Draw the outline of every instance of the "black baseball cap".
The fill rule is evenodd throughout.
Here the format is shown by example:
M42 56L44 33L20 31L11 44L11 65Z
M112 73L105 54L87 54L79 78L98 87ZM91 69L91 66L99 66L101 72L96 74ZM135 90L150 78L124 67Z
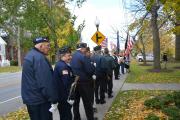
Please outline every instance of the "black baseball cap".
M81 43L77 44L77 49L80 48L86 48L87 46L87 44L85 43Z
M68 46L64 46L60 48L58 52L59 52L59 54L71 53L71 48Z
M94 51L96 51L101 50L101 46L99 45L95 47L94 46Z

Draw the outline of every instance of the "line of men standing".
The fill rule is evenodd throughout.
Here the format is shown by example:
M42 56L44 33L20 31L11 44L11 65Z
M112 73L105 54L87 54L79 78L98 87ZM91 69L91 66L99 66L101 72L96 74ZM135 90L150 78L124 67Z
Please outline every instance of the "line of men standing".
M86 43L79 43L76 50L71 57L71 49L66 46L62 47L59 51L59 61L55 64L54 72L49 62L45 56L48 55L50 48L50 43L48 37L40 37L33 40L34 48L25 56L23 65L22 76L22 84L21 90L23 102L27 107L28 112L31 120L52 120L52 115L51 111L57 107L59 111L61 120L81 120L79 109L80 99L81 97L83 102L87 120L95 120L93 109L94 99L94 93L95 95L95 100L96 104L105 104L105 93L107 93L109 98L113 98L112 92L113 84L112 79L113 69L116 68L115 60L110 56L107 47L104 51L104 55L102 55L101 46L97 46L94 48L95 54L91 55ZM75 79L78 75L78 81L76 81L75 90L73 94L70 91ZM73 104L69 102L69 97L74 101ZM73 116L71 111L73 105Z

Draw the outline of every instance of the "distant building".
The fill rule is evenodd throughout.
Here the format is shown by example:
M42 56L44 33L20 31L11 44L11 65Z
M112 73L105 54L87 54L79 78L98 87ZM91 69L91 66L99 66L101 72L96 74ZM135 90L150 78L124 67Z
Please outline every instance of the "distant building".
M6 43L0 36L0 64L1 68L3 66L10 66L10 64L9 60L6 59Z

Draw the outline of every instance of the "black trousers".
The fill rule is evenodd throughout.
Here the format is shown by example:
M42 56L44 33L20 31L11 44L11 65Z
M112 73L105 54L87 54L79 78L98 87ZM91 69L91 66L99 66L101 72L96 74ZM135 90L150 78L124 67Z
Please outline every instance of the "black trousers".
M88 120L94 120L93 105L92 101L94 92L93 91L92 82L84 82L82 83L78 83L76 87L75 96L75 101L73 105L74 120L81 120L79 109L80 98L82 98L82 100L84 107L87 119Z
M114 73L115 79L118 79L120 66L119 64L118 66L116 66L115 70L114 68Z
M124 74L124 65L125 67L124 63L120 63L121 71L122 74Z
M59 102L58 107L59 112L60 116L60 120L72 120L72 114L71 110L72 106L68 103L66 102L68 101L62 101L64 102Z
M96 75L95 91L95 99L96 101L101 100L99 101L104 101L105 97L105 93L107 89L107 78L106 74L102 74L100 75Z
M44 104L34 105L27 105L27 109L31 120L52 120L52 114L53 113L49 112L49 110L51 106L51 104L49 103L42 103Z
M112 74L110 74L108 75L109 79L107 81L107 85L108 93L109 97L112 93L113 84L112 75Z

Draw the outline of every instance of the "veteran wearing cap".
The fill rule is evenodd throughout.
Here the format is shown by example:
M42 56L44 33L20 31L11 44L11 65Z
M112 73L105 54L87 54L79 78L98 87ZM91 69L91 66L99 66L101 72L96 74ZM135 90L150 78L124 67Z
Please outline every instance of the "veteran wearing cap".
M93 105L92 101L93 97L93 87L91 86L92 84L92 76L94 73L94 67L91 63L86 56L87 44L85 43L79 43L77 46L77 51L73 54L71 62L71 66L74 73L76 75L80 76L76 89L75 96L75 101L73 105L74 119L75 120L81 120L79 109L80 98L82 98L82 99L84 106L87 119L88 120L94 120Z
M56 103L57 101L57 92L55 91L53 79L53 70L49 62L46 57L47 56L50 49L50 45L49 40L47 37L39 37L33 40L34 46L34 48L30 50L27 54L24 59L22 73L21 93L24 105L25 103L31 120L52 120L52 115L49 111L50 107L51 107L51 103Z
M71 84L72 84L74 80L74 76L71 68L69 64L71 60L72 56L71 55L71 51L69 47L65 46L61 48L60 47L59 54L59 61L56 63L54 71L54 80L56 81L57 89L59 94L59 98L58 102L59 102L58 108L60 115L60 120L72 120L72 116L71 109L72 106L67 102L69 93L70 92Z
M96 79L95 86L95 98L96 104L104 104L106 103L105 98L106 85L107 75L106 61L102 54L101 53L101 46L97 46L93 48L95 49L94 50L95 54L92 56L92 60L95 64L96 65L95 70Z

